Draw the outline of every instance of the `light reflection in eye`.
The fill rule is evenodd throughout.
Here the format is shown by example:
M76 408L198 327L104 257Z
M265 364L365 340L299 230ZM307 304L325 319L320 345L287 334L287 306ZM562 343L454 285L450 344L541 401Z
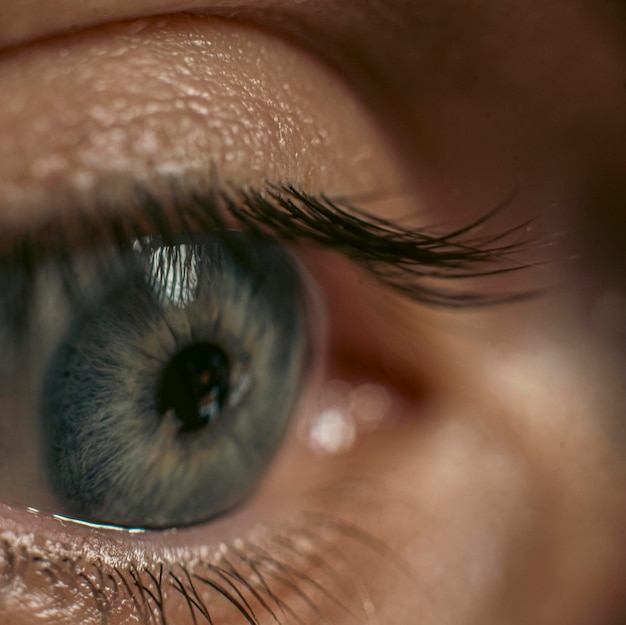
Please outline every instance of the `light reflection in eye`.
M185 244L181 244L171 251L162 247L154 249L147 248L148 257L147 262L150 267L146 273L146 281L151 285L155 295L162 300L166 298L168 302L181 308L195 301L197 297L198 281L198 259L192 246ZM140 241L136 241L133 245L133 249L138 252L143 252Z

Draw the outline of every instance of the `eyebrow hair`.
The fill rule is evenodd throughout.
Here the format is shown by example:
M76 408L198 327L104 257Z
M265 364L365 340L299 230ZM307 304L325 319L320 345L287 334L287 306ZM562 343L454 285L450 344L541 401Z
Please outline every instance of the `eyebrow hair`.
M214 185L205 193L185 193L173 186L170 200L164 201L145 188L137 187L133 208L123 213L94 209L87 211L76 208L66 215L24 232L0 234L0 271L20 271L32 281L40 266L49 259L60 264L66 263L79 252L100 252L108 247L128 251L134 242L146 235L157 235L165 245L173 245L183 234L201 231L227 233L239 227L259 237L271 239L281 244L297 245L304 242L342 254L385 285L414 301L429 305L452 308L484 306L513 301L530 296L531 292L507 292L460 287L464 280L517 272L534 265L517 259L534 245L528 237L529 220L494 234L485 233L483 226L507 206L509 198L466 226L442 233L430 228L404 227L398 222L382 218L354 205L350 198L335 198L307 193L287 184L268 184L257 190L229 185L227 190Z

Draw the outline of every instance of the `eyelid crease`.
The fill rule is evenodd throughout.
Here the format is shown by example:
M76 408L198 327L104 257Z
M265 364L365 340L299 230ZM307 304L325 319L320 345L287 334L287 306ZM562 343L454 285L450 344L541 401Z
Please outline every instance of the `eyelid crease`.
M214 187L205 192L184 193L172 184L170 199L164 202L146 189L138 187L131 208L123 212L94 208L87 211L74 208L53 222L13 235L5 232L0 239L0 268L11 273L18 268L27 281L34 281L39 266L50 260L62 268L68 266L72 257L79 251L98 252L111 248L127 252L135 241L154 233L168 246L181 237L201 231L226 233L240 227L259 237L282 243L310 242L315 246L339 252L387 286L413 301L439 307L457 308L482 306L508 302L537 295L534 291L494 293L438 285L441 280L451 282L515 272L540 264L517 261L518 256L530 250L536 244L527 236L533 221L528 220L495 234L481 234L481 227L507 206L511 198L506 199L484 215L461 228L442 233L429 228L417 229L375 215L353 204L349 197L333 198L303 192L288 184L267 184L264 189ZM8 304L13 308L28 310L27 302ZM366 195L360 195L361 202L367 201Z

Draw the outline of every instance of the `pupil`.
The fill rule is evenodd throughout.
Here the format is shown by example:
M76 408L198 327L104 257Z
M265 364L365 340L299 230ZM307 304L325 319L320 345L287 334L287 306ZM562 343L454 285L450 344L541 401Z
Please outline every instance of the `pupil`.
M193 431L205 427L215 421L228 394L230 370L228 360L223 350L214 344L198 343L185 348L175 355L165 369L158 395L158 409L162 415L171 410L180 422L180 433Z

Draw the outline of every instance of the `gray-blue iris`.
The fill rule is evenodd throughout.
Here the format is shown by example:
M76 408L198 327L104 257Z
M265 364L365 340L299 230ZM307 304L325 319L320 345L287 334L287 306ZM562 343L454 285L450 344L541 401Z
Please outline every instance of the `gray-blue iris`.
M43 443L51 485L69 514L85 520L131 527L171 527L191 524L219 515L240 502L252 489L281 441L300 391L308 346L302 282L290 256L278 247L242 234L228 237L200 237L170 247L145 240L123 255L106 296L86 309L63 340L48 371L42 394Z

